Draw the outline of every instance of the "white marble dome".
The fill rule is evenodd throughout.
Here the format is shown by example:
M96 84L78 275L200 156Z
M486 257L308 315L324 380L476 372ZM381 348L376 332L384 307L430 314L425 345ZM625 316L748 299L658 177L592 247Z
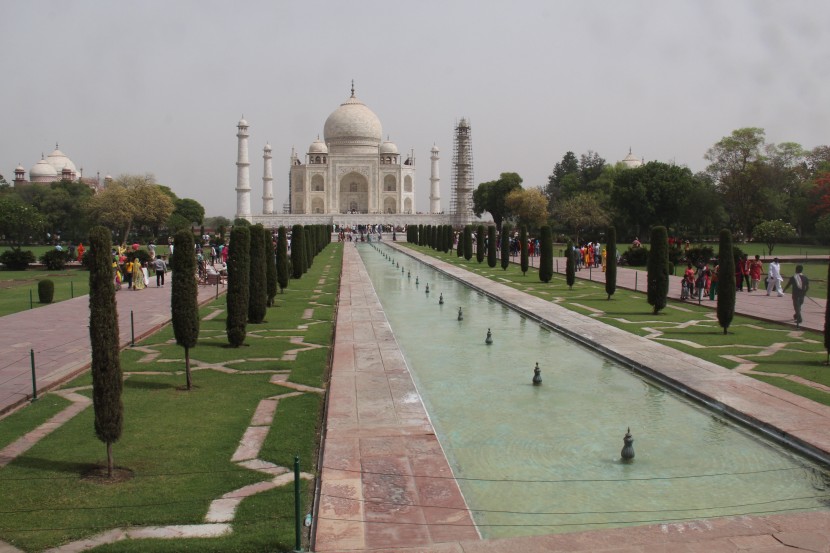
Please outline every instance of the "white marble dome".
M642 166L642 160L633 155L630 148L628 155L621 162L628 168L636 168Z
M58 173L54 167L42 157L32 168L29 173L31 183L32 182L52 182L58 179Z
M327 118L324 127L324 139L327 144L364 145L379 146L382 140L382 127L379 119L370 109L353 95L348 99Z
M328 149L325 143L318 137L309 147L308 152L311 153L321 153L326 154L328 153Z
M388 140L381 145L380 150L380 154L398 154L399 152L396 144Z
M68 168L73 175L77 175L77 170L73 162L62 152L58 149L56 144L56 149L45 159L56 171L57 175L61 174L64 168Z

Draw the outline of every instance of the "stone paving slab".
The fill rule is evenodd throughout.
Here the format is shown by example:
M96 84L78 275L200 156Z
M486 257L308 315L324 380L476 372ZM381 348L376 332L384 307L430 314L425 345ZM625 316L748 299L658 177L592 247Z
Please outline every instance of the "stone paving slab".
M89 339L89 296L85 295L69 300L5 316L0 318L0 415L26 403L32 396L32 378L30 350L34 349L38 394L46 391L86 370L91 362L91 351ZM135 339L139 340L170 321L170 285L158 287L152 284L139 292L123 289L116 293L121 347L127 347L131 342L131 312L134 320ZM198 299L200 306L216 298L217 288L213 286L198 286ZM221 285L219 292L224 293L225 288Z

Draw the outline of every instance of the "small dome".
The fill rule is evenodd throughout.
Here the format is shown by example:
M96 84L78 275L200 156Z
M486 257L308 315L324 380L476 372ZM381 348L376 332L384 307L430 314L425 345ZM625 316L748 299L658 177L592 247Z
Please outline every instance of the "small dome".
M308 153L317 153L328 154L328 149L325 143L318 138L309 146Z
M330 114L324 125L324 140L329 145L341 143L347 145L378 146L382 140L382 127L379 119L370 109L353 95L340 105L340 107Z
M396 144L388 140L381 145L380 150L380 154L399 154Z
M265 148L264 146L264 151L267 152L271 152L272 150L270 143L266 143Z
M57 179L58 173L52 165L44 159L41 159L33 166L29 173L30 175L30 179L34 182L51 182Z
M434 144L432 148L431 149L431 153L439 153L440 150L438 149L437 145Z
M15 168L15 172L25 172L25 171L24 167L20 164L17 164L19 165Z
M634 168L639 167L643 164L641 160L632 154L631 149L629 149L629 154L621 162L629 168Z
M245 127L249 126L247 121L243 118L245 117L243 116L238 123L237 127Z

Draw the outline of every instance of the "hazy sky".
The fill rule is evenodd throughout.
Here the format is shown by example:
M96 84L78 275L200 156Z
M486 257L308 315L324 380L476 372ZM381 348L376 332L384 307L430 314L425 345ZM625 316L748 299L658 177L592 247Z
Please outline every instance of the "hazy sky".
M3 79L0 171L11 183L18 162L28 170L56 144L88 175L150 172L179 195L200 201L209 215L235 215L236 125L243 113L250 125L252 211L261 212L262 148L268 140L273 148L275 208L287 201L288 158L293 145L302 154L322 130L326 118L349 96L350 80L355 79L356 96L378 115L386 134L405 152L414 147L417 161L416 210L428 211L430 149L434 142L441 150L441 205L449 209L454 124L463 116L471 121L475 183L496 179L502 171L518 171L526 187L544 185L555 163L570 149L578 155L592 149L612 163L622 159L631 147L636 156L687 165L695 171L704 169L706 149L738 127L764 127L768 142L796 141L809 148L830 142L830 3L825 0L609 1L328 1L220 1L0 0L0 73Z

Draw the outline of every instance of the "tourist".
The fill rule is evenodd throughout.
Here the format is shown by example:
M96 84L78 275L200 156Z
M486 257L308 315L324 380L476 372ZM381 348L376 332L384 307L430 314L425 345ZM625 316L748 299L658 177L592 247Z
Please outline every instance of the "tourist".
M745 281L747 289L747 292L751 292L752 290L750 282L750 263L746 254L744 254L738 261L741 270L742 278L742 285Z
M779 298L784 295L782 291L781 284L783 278L781 277L780 270L779 259L776 257L770 264L768 269L767 286L767 295L768 297L774 288L777 292Z
M142 270L142 264L137 255L133 261L131 265L132 281L132 290L141 290L145 288L144 274Z
M809 279L803 274L803 265L797 265L795 269L795 274L790 277L784 288L784 292L791 286L793 287L792 294L792 300L794 311L794 320L799 327L803 319L802 318L801 311L804 300L809 289Z
M755 257L750 263L749 269L750 277L751 291L757 291L758 284L760 280L763 269L763 265L760 259L759 255L755 255Z
M81 242L78 246L77 251L77 260L80 264L82 262L83 254L84 256L85 249L82 243Z
M709 297L710 301L714 301L717 293L718 288L719 272L719 266L717 263L711 273L709 292Z
M153 263L156 275L157 287L164 286L165 280L165 273L167 269L167 265L164 259L163 254L154 260Z

